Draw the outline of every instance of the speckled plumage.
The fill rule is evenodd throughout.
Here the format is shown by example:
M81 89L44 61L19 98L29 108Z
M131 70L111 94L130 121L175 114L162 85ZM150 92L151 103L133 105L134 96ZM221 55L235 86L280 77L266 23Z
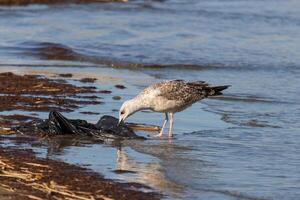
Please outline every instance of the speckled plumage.
M146 88L142 91L134 98L130 100L124 102L120 109L119 116L119 122L123 121L128 117L138 111L148 109L152 110L156 112L160 112L165 113L165 118L160 134L157 136L162 136L164 128L168 120L168 113L170 117L169 137L172 137L173 119L174 113L179 112L185 109L190 106L194 103L200 100L209 96L222 95L221 91L229 87L228 85L222 86L211 86L207 83L203 81L187 82L180 80L169 80L158 83L152 85Z
M136 97L138 99L151 109L158 112L177 112L181 111L190 106L194 103L204 98L218 94L219 94L218 87L212 87L207 83L203 81L190 82L186 82L182 80L170 80L157 83L146 88ZM227 86L219 86L222 87L229 87Z

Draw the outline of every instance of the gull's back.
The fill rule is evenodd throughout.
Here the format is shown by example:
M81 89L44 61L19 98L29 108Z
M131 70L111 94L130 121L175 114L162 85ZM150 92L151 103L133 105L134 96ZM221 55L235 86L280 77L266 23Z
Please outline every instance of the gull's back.
M203 81L190 82L186 82L182 80L169 80L158 83L154 84L144 89L137 97L142 101L147 104L149 108L155 111L160 112L177 112L181 111L190 106L194 103L200 100L209 96L217 95L221 94L220 91L230 86L224 86L212 87L207 83Z

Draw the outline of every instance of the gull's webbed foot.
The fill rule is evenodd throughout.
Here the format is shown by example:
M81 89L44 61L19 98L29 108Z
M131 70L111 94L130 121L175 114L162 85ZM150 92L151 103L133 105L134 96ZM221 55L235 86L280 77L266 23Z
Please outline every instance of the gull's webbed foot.
M154 137L162 137L163 135L163 131L162 131L158 134L154 135Z

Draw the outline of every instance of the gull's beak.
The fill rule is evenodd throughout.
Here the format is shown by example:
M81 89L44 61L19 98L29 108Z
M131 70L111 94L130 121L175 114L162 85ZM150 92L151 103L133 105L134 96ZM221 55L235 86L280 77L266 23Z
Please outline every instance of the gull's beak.
M118 126L124 121L122 120L124 119L120 118L118 123L117 126Z

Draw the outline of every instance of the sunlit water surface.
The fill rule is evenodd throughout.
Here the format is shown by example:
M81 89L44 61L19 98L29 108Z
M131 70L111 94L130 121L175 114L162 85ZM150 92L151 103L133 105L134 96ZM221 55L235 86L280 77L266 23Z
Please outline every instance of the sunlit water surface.
M231 84L231 88L225 91L223 97L205 100L181 113L175 114L175 138L171 140L124 141L121 146L110 142L106 144L95 144L67 145L60 149L34 148L43 157L47 157L81 165L92 169L114 179L144 183L167 195L166 198L205 199L297 199L300 195L300 60L300 2L295 0L281 1L272 0L255 1L231 0L195 1L168 1L135 1L124 4L102 4L11 7L0 7L0 56L1 72L9 70L18 73L74 73L78 78L96 76L100 79L95 83L98 88L114 90L112 95L102 95L105 105L84 107L73 113L65 113L68 117L85 119L95 123L101 116L91 115L81 115L80 111L97 111L103 114L118 115L113 109L118 109L123 100L133 97L139 90L152 83L165 79L205 80L215 84ZM169 67L162 69L116 69L118 62L135 63L176 64L176 68ZM161 125L163 116L161 114L139 112L128 121ZM58 46L66 50L57 54L66 56L59 58L41 51L50 46ZM115 169L129 170L135 173L118 174L113 173ZM128 88L120 91L114 88L114 84L123 84ZM111 99L114 94L122 97L121 102ZM184 69L180 64L193 65L193 69ZM19 111L9 111L1 114L21 113ZM41 117L46 118L48 113L40 113ZM11 144L3 141L2 146ZM69 80L75 84L80 82Z

